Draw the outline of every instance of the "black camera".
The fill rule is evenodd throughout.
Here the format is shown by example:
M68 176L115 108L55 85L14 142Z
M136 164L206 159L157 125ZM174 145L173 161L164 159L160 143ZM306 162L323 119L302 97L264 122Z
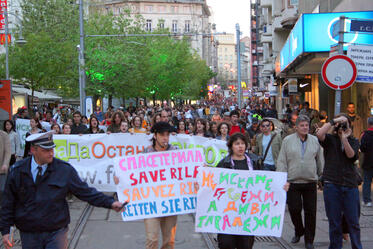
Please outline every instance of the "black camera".
M346 131L348 128L347 123L342 123L338 125L336 130L338 131L341 127L343 131Z

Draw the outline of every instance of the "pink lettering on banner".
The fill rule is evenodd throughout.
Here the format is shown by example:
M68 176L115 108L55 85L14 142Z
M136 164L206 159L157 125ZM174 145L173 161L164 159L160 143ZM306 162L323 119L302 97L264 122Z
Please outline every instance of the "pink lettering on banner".
M178 155L177 153L173 152L171 153L172 161L173 165L175 165L175 159L177 159Z
M130 170L134 170L149 167L154 167L175 165L190 162L204 162L203 157L201 151L188 151L187 153L185 152L160 153L150 155L146 155L137 157L128 157L120 161L120 168L124 171ZM198 173L198 167L195 167L193 172L188 171L188 167L186 170L185 177L188 178L196 177ZM181 168L178 168L179 172L172 170L171 174L175 177L178 172L179 174L179 179L182 179L181 175ZM125 167L124 162L127 159L127 164ZM115 151L115 147L110 148Z
M126 167L122 164L125 162L125 159L122 159L119 163L120 168L124 171L126 171Z
M130 157L127 159L127 163L128 167L127 165L128 170L131 170L132 169L131 165L131 161L133 165L133 169L137 169L137 165L136 160L134 157Z
M145 162L145 157L143 156L139 156L139 160L138 158L139 162L138 168L139 166L139 168L143 168L147 167L146 160Z
M203 157L200 151L196 151L196 158L195 162L203 162L203 160L204 162Z
M223 224L222 228L224 232L226 228L226 224L227 225L230 227L232 226L230 225L228 215L225 215L223 218Z
M168 154L164 154L165 164L165 165L169 166L170 165L169 158L170 155Z

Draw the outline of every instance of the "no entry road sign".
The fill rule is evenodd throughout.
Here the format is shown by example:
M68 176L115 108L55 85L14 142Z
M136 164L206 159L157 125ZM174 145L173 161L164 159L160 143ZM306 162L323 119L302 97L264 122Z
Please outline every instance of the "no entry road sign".
M336 55L327 59L324 63L322 67L322 77L327 86L335 90L343 90L348 88L353 85L356 79L357 75L357 69L355 63L348 57L344 55Z

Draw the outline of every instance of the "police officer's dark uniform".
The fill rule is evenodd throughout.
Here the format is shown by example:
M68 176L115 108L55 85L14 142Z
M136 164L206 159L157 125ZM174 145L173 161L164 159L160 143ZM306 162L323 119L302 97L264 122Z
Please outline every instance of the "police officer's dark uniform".
M33 249L50 248L63 249L67 248L67 234L70 217L68 205L66 201L66 195L70 192L82 200L99 207L112 208L114 199L90 187L80 179L76 171L70 164L55 158L47 166L42 176L34 176L31 171L32 167L31 164L36 162L32 156L18 162L12 167L8 176L0 213L0 220L1 232L3 236L9 234L10 228L14 224L20 231L22 243L22 248ZM35 134L28 137L29 142L44 149L50 149L55 147L52 138L53 131L48 133Z

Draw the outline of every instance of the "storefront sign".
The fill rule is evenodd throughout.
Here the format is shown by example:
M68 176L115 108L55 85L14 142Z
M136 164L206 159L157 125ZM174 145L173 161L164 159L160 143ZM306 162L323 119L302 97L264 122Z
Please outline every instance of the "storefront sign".
M303 14L298 20L292 31L290 33L288 38L280 52L280 69L282 73L297 57L303 53L318 52L329 52L332 45L338 43L338 39L335 36L337 33L338 21L342 15L346 17L345 31L354 31L353 22L350 18L373 19L373 11L367 11L365 12L356 12L322 13ZM344 50L347 50L348 46L355 43L358 44L373 44L373 35L367 33L371 28L365 25L365 31L345 33L344 36ZM334 28L334 36L333 34L333 26Z
M288 81L288 93L291 94L297 94L298 92L298 82L296 78L290 78Z
M0 30L4 30L5 28L5 15L4 17L5 12L7 9L7 0L0 0Z
M365 32L373 33L373 21L357 20L351 20L351 26L350 31Z
M356 45L352 45L348 47L347 55L355 62L357 70L357 76L356 81L358 82L369 83L373 83L373 46Z
M204 156L203 149L190 149L188 150L173 150L160 152L141 154L135 156L117 157L114 161L114 166L116 175L119 179L119 183L117 186L117 192L119 201L124 202L129 202L125 211L121 213L123 221L128 221L141 219L193 213L195 212L197 203L196 196L197 192L195 184L199 168L204 166Z
M0 80L0 120L4 120L11 119L11 105L12 101L11 100L11 84L10 80Z
M198 175L198 181L200 188L197 195L197 207L195 227L197 232L203 232L242 235L271 236L281 237L286 201L286 193L283 188L287 179L287 174L283 172L236 170L220 168L200 167Z

